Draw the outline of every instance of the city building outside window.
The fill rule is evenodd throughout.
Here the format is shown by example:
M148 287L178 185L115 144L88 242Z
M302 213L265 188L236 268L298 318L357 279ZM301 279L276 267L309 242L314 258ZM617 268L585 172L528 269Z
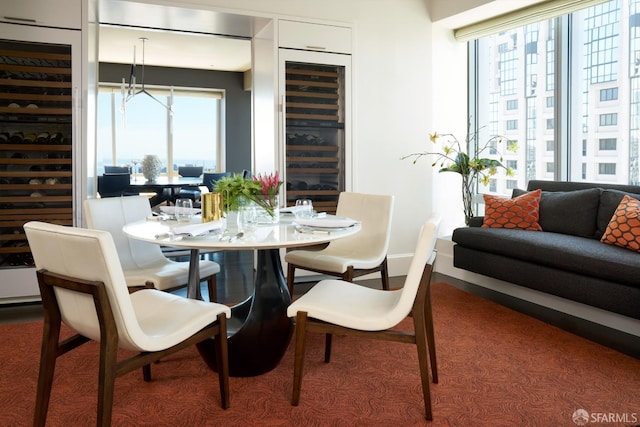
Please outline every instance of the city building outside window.
M470 73L478 90L470 100L469 110L480 128L487 126L487 134L517 134L520 149L513 156L520 166L516 171L518 186L524 189L530 179L546 179L597 182L601 179L607 182L640 185L639 155L640 151L640 18L640 0L613 0L560 17L518 27L469 42L470 57L483 59L471 62ZM496 175L495 192L509 195L507 179L506 175ZM521 126L512 117L517 113Z
M547 174L551 174L554 173L554 163L552 162L547 162L546 165L546 170Z
M601 138L599 141L599 150L604 151L611 151L616 150L617 145L617 141L616 138Z
M613 126L618 124L618 117L617 113L609 113L605 114L601 114L600 117L600 126Z
M600 101L604 101L602 102L616 100L618 99L618 89L616 86L615 88L611 88L603 89L600 92Z
M547 140L546 143L546 150L547 152L551 152L555 151L555 141L553 140Z
M616 173L616 163L599 163L598 166L598 173L601 175L615 175Z

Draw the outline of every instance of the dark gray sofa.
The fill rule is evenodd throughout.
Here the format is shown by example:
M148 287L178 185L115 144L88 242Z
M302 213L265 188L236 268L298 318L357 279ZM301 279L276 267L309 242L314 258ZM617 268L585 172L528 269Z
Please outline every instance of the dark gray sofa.
M472 218L471 226L455 229L452 238L454 245L454 266L463 269L640 320L640 253L627 249L599 242L614 211L625 193L640 199L640 186L543 181L531 180L528 185L527 191L542 189L539 212L539 221L543 232L511 229L481 228L482 217ZM514 196L521 194L523 190L514 190Z

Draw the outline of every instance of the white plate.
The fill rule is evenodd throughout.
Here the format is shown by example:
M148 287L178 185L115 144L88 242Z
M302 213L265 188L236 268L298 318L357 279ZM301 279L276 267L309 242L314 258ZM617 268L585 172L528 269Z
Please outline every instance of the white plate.
M322 217L308 218L299 218L295 221L298 225L302 226L318 228L326 228L330 229L343 228L347 228L359 223L359 221L350 218L332 215L327 215Z
M199 236L208 234L214 231L221 230L224 225L222 221L212 221L212 222L189 224L172 226L171 230L174 235L195 236Z
M328 233L338 231L344 231L349 229L355 226L355 224L347 227L323 227L305 226L297 224L295 228L298 232L303 233L316 233L314 232L323 233Z

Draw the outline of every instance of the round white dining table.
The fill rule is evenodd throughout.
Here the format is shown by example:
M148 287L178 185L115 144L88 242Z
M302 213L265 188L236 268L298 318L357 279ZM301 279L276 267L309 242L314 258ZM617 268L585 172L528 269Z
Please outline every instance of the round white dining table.
M184 225L172 220L158 220L154 219L126 224L122 231L131 238L166 246L190 249L189 279L187 297L201 299L199 268L200 250L257 250L257 260L253 291L250 297L231 308L232 314L228 322L228 343L230 376L245 377L263 374L275 368L287 349L293 330L293 321L285 314L291 300L282 269L280 249L321 244L357 233L360 229L360 224L340 229L300 229L290 220L283 219L277 224L259 225L239 236L235 227L226 228L224 224L204 235L190 236L175 234L176 226ZM216 357L212 340L197 345L200 354L213 370L216 366ZM200 217L196 216L192 220L194 226L199 228Z

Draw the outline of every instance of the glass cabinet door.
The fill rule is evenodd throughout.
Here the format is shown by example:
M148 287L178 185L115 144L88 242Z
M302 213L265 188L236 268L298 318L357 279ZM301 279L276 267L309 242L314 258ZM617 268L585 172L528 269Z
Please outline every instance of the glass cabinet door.
M33 266L33 262L22 225L32 219L73 226L74 220L73 197L72 146L73 122L72 45L7 40L0 37L0 269Z
M350 55L313 54L315 61L306 61L305 56L312 53L285 51L288 56L298 56L283 60L283 69L281 75L284 79L283 107L284 113L284 151L286 194L286 206L294 205L296 200L301 198L312 199L315 210L335 214L339 193L346 190L347 184L349 117L348 99L349 71Z

